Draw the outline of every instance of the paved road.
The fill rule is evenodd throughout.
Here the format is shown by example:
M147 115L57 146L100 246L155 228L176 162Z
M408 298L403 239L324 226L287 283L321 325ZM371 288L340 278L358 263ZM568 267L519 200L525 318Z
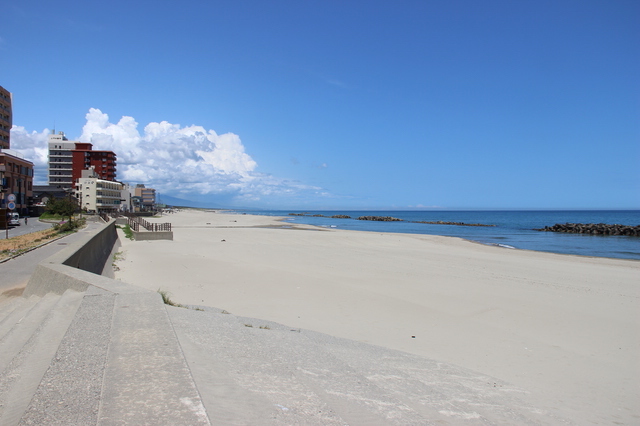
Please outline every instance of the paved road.
M25 226L24 219L20 219L20 226L10 226L8 230L0 229L0 239L4 239L8 237L9 238L50 228L53 225L50 223L42 222L37 218L29 218L28 222Z
M95 223L88 223L87 227L80 231L57 240L39 248L0 264L0 296L6 292L9 291L5 296L19 295L22 291L11 291L16 288L20 289L26 286L30 277L38 263L61 250L71 243L83 237L87 232L91 232L100 225ZM41 229L45 229L51 225L40 223L40 225L46 225ZM35 218L33 227L36 228L37 219ZM30 220L27 228L32 226ZM6 231L2 230L0 232L4 233ZM39 229L33 229L32 232Z

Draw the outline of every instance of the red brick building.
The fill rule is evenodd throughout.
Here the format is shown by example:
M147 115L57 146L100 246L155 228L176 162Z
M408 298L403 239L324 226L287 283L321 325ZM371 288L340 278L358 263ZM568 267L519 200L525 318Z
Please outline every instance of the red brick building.
M85 143L75 142L75 148L72 152L72 178L73 182L82 177L82 171L90 169L93 165L96 174L103 180L116 181L116 154L112 151L93 151L91 143Z
M18 213L22 216L28 215L33 195L32 189L33 181L33 163L23 158L17 152L5 149L0 152L0 189L1 193L0 200L0 209L4 209L10 207L8 196L12 194L16 197L14 202L15 206L14 211Z

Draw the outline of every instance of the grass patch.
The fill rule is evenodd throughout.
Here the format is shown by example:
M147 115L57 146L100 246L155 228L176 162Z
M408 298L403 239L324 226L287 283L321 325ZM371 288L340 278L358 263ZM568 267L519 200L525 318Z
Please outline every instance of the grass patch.
M15 256L35 247L59 235L57 231L53 229L44 230L18 236L7 239L0 240L0 260Z
M80 218L72 221L56 223L49 229L34 232L14 237L8 239L0 240L0 260L15 256L34 248L56 237L67 235L75 232L86 224L86 218Z
M133 232L129 225L127 223L122 229L125 235L125 237L131 240L134 240L134 237Z
M62 215L56 214L52 214L48 212L43 212L39 217L40 220L53 221L60 221L66 219L61 216Z
M120 268L118 267L116 262L117 262L124 259L124 257L123 252L119 251L113 255L112 266L115 272L116 271L120 271Z
M161 296L164 304L176 307L186 307L183 305L175 302L171 299L170 294L168 291L158 289L160 290L157 291Z

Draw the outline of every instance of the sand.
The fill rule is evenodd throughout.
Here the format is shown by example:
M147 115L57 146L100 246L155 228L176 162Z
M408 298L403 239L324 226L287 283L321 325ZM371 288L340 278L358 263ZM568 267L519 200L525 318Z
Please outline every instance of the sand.
M116 278L151 290L166 289L177 303L218 307L237 315L258 318L403 351L467 368L508 382L528 392L532 400L543 409L580 424L640 424L640 262L553 254L485 246L455 238L424 235L376 233L325 229L279 222L272 217L185 210L153 221L173 223L174 241L130 241L121 236L123 259L117 262Z

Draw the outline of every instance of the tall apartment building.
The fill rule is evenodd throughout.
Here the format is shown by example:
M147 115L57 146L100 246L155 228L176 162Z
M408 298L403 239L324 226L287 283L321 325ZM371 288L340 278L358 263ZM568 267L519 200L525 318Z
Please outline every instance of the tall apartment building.
M61 188L73 188L74 182L72 178L73 172L73 151L75 148L75 142L68 140L62 131L57 134L53 134L49 135L48 144L49 151L48 174L49 177L48 182L50 186Z
M10 149L10 130L12 126L12 94L1 86L0 87L0 149Z
M0 85L0 209L7 209L13 206L13 211L18 213L22 216L29 214L29 206L32 204L33 164L16 151L10 149L10 130L12 126L12 95Z
M93 151L91 143L85 143L68 140L62 131L57 134L49 135L49 185L55 187L71 189L75 187L75 182L82 177L82 170L89 170L92 166L100 179L111 181L116 181L116 154L112 151Z

